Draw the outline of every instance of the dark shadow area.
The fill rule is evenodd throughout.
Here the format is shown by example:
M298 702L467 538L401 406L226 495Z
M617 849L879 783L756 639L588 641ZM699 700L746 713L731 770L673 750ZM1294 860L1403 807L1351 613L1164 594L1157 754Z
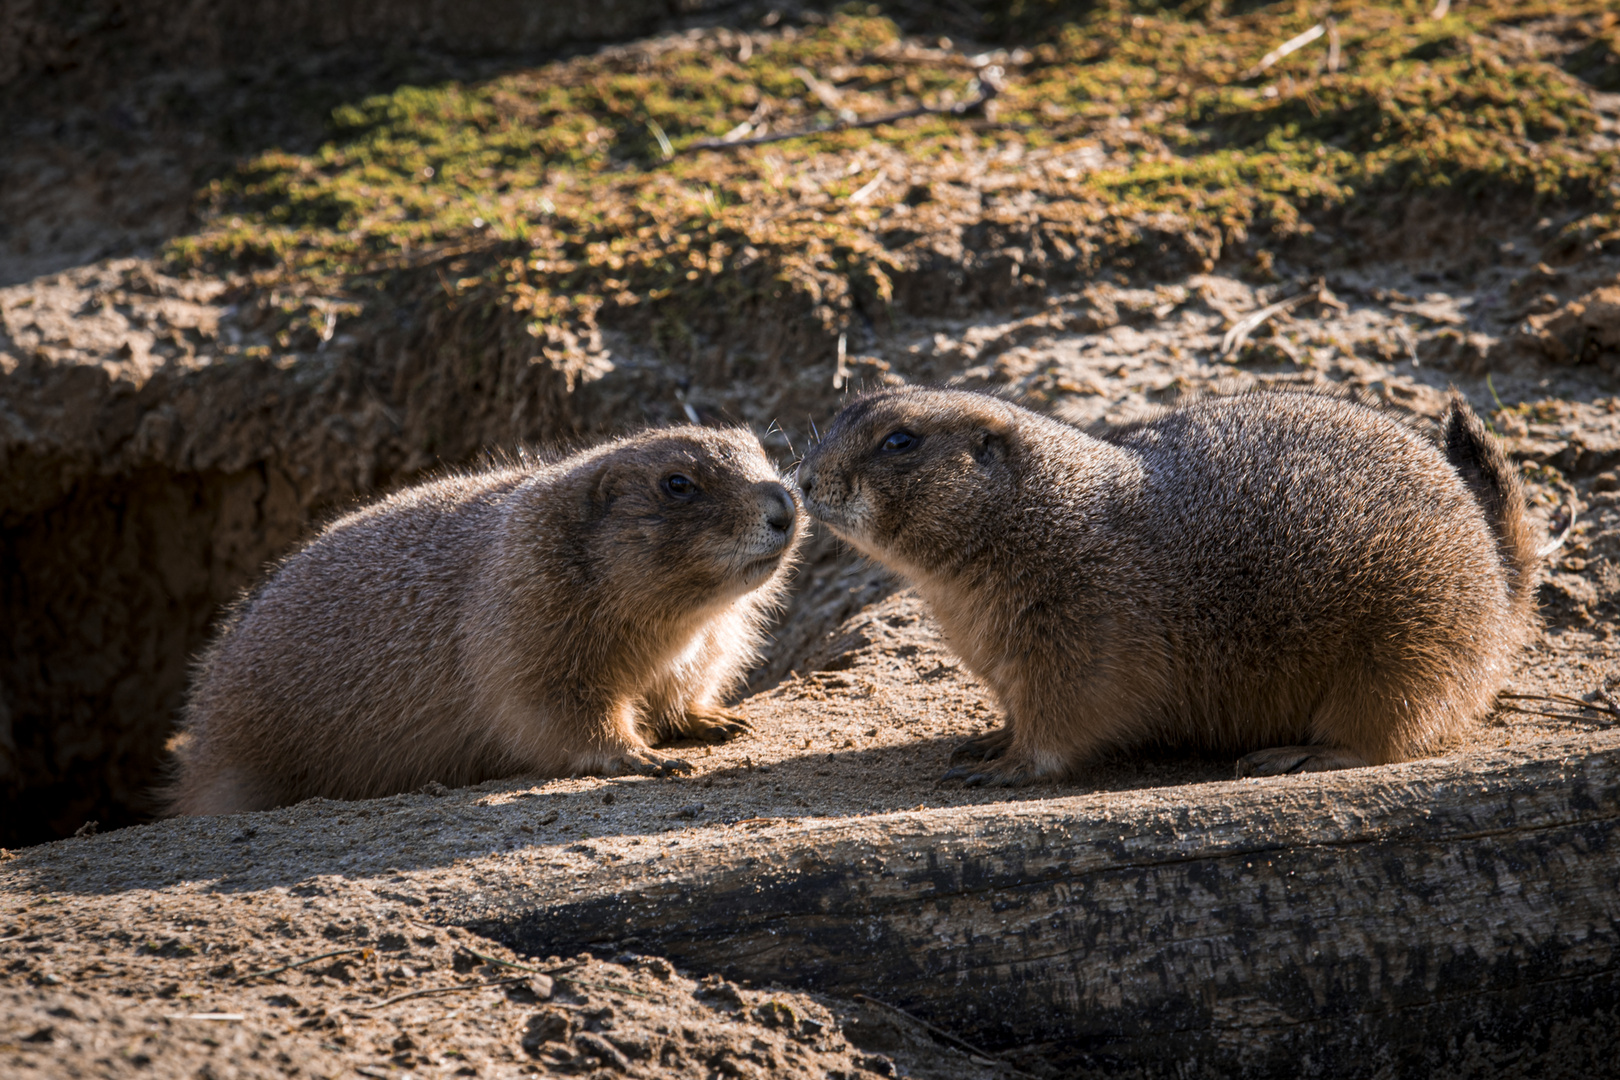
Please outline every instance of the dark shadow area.
M117 83L71 91L70 74L43 77L0 103L0 137L9 149L0 164L0 287L108 257L155 254L165 242L194 227L193 202L199 190L243 160L272 149L308 154L330 137L333 108L405 86L479 80L555 58L555 51L466 56L440 50L392 45L375 49L320 49L250 61L233 68L171 66Z
M114 0L79 0L16 12L0 48L0 195L0 287L115 255L148 255L193 226L192 203L198 191L242 160L272 149L309 154L330 136L333 109L407 86L480 81L617 42L701 26L768 27L819 20L837 4L746 0L567 0L539 5L512 0L303 3L298 0L188 4L172 0L133 5ZM877 7L909 30L983 40L1003 38L1085 13L1090 3L1022 5L960 2L942 5L897 0Z
M756 22L772 9L766 4L728 0L571 0L541 5L502 0L462 5L438 0L321 4L282 0L241 4L160 2L132 6L113 0L39 5L17 17L0 46L0 187L0 287L107 257L151 253L195 224L190 212L197 192L240 161L271 149L309 154L331 135L333 109L402 87L478 81L626 39L702 25Z
M0 794L6 808L0 846L30 845L66 836L92 819L106 830L145 821L156 808L151 790L160 782L164 748L183 699L190 661L217 611L257 569L263 553L288 543L297 525L279 517L262 469L176 477L158 469L88 481L74 497L17 520L0 520L0 609L7 613L5 636L0 638L0 680L7 689L0 703L16 771L0 777Z

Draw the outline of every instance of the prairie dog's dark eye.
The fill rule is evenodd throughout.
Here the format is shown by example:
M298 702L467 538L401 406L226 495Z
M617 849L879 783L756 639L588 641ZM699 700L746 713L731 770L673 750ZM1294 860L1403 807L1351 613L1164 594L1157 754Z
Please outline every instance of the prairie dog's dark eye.
M897 430L886 436L880 445L879 450L884 453L902 453L912 449L920 442L920 438L904 430Z
M662 486L666 493L675 498L683 500L690 499L696 496L698 492L698 487L695 481L683 474L676 473L669 476L664 479Z

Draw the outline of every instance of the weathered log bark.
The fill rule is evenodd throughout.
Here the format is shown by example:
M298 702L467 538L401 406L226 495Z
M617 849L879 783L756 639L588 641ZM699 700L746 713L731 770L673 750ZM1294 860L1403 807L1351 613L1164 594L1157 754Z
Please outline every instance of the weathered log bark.
M1006 1052L1026 1066L1145 1076L1319 1076L1606 1075L1620 1043L1620 841L1620 738L1603 735L1585 752L1524 762L1488 752L1342 776L1314 788L1277 781L1234 782L1215 798L1209 786L964 810L934 810L756 837L700 865L654 882L618 874L555 906L513 892L468 915L473 928L537 955L589 946L659 953L693 969L841 995L867 993Z

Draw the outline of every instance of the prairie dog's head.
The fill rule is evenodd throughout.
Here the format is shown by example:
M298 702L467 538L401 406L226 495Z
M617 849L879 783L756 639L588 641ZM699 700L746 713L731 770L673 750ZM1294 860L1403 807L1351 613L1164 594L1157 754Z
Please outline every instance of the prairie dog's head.
M590 573L628 589L649 612L671 607L682 611L735 599L785 574L800 533L798 499L782 482L756 437L745 429L709 429L687 426L647 431L612 443L591 454L576 472L585 519L583 545L589 553Z
M798 470L798 484L810 513L863 553L900 570L925 573L949 565L969 543L972 531L1015 490L1009 462L1016 453L1023 411L1005 401L972 392L899 387L862 395L839 413L825 437L808 454Z

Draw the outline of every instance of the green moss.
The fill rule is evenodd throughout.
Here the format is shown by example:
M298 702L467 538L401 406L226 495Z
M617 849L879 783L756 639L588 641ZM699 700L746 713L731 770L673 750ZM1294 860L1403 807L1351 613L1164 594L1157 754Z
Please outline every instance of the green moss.
M996 7L992 22L1025 44L1005 57L1009 82L988 121L930 117L722 153L684 149L753 121L782 132L830 124L837 115L803 76L838 87L836 107L862 115L968 99L976 90L970 65L931 41L904 41L893 22L862 8L798 30L623 49L512 73L481 84L410 87L336 109L331 141L314 154L266 153L204 193L204 228L172 245L172 258L195 265L240 265L323 289L354 287L458 254L465 258L442 284L447 298L478 291L484 303L522 315L538 339L557 341L553 328L591 320L602 305L655 306L668 341L691 333L669 312L741 308L763 296L793 292L837 317L856 295L881 306L920 247L950 241L975 222L1014 223L1097 245L1126 244L1141 223L1172 222L1210 256L1259 228L1284 233L1308 228L1311 214L1369 196L1411 190L1517 193L1528 201L1594 201L1590 228L1606 227L1618 155L1589 148L1598 119L1576 67L1606 64L1616 25L1603 0L1475 0L1431 21L1428 2L1334 3L1333 32L1256 73L1259 58L1315 23L1322 11L1289 2L1223 15L1217 3L1176 7L1112 0L1076 17L1069 5L1031 0ZM1523 32L1557 24L1560 56L1528 53ZM667 162L656 132L664 131L677 153Z

